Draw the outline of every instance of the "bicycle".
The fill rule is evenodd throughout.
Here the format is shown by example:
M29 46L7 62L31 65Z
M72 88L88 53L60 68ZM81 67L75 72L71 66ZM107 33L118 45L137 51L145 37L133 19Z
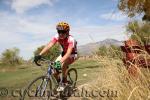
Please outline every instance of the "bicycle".
M27 86L23 92L23 94L21 96L20 100L34 100L32 99L36 97L36 100L39 98L43 98L47 100L51 99L51 97L57 97L59 99L66 97L72 96L71 95L76 87L77 77L77 70L74 68L68 68L66 72L68 82L66 83L68 83L64 88L62 81L62 77L58 76L60 77L60 82L57 82L53 74L56 70L57 71L61 74L61 70L58 70L54 68L54 62L49 60L47 60L43 58L40 60L48 63L48 67L47 72L45 75L40 76L36 78ZM37 66L41 66L42 65L37 62L36 63ZM53 95L55 94L54 92L58 93L57 94L57 96ZM53 89L52 87L54 85ZM52 85L52 81L53 83Z

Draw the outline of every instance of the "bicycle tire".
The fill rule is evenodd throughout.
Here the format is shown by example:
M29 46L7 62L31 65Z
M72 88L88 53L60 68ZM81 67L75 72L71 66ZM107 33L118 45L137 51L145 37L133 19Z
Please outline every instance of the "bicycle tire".
M67 79L69 82L73 87L74 88L75 88L78 76L77 71L75 68L69 68L66 73L67 73L66 76L67 74ZM74 71L74 73L76 75L72 76L71 72L72 74Z
M67 97L67 98L71 96L73 94L74 90L74 89L76 86L77 79L78 75L77 74L77 70L75 68L71 68L69 69L68 69L66 73L67 75L68 84L65 88L63 92L61 97L64 99Z
M45 95L46 92L49 93L47 96L43 96L43 98L46 97L49 99L51 95L51 92L52 92L52 83L51 83L51 80L49 78L47 78L47 76L40 76L34 79L27 87L27 88L23 91L23 93L21 97L20 100L26 100L26 97L24 97L28 95L29 96L29 100L33 100L34 97L39 97L42 98L42 96L37 96L36 94L37 94L37 89L38 87L36 87L36 94L34 96L32 95L32 97L30 97L31 95L29 96L29 93L32 86L37 82L40 80L42 81L42 83L40 84L40 89L42 84L43 85L43 81L44 81L44 79L48 79L47 83L48 82L46 86L47 87L47 85L49 85L49 88L48 87L49 91L46 90L46 91L44 90L44 94L43 95ZM32 92L33 90L31 90ZM39 85L38 85L39 86ZM41 91L40 92L41 92ZM33 97L33 98L32 97Z

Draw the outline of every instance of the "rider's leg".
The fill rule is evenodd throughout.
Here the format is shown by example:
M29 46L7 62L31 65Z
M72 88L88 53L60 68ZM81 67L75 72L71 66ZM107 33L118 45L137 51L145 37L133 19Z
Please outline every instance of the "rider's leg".
M63 79L63 83L67 83L67 72L66 74L67 69L71 63L72 64L75 60L74 57L69 57L67 60L66 59L62 65L62 71Z
M54 74L53 74L58 83L60 82L59 72L58 74L58 72L54 72Z
M69 64L65 62L62 64L62 71L63 81L62 79L63 83L67 83L67 77L66 72L68 67L66 67L70 65Z

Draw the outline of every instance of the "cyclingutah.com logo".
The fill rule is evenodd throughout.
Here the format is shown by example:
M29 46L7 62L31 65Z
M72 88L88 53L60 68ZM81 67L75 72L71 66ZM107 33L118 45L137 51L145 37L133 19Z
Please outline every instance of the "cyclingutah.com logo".
M72 91L68 91L70 90L62 92L63 97L91 97L106 98L114 98L118 97L118 92L115 90L108 89L102 90L95 90L97 89L93 90L86 90L83 86L80 90ZM35 95L37 91L36 89L29 90L29 91L25 91L24 89L16 89L8 91L8 89L6 88L0 88L0 96L8 96L8 92L9 92L9 96L16 97L22 97L24 94L26 92L26 96L28 97L42 97L40 98L45 97L51 96L49 97L54 97L54 92L49 90L45 90L44 94L41 96L42 95L37 95L35 96ZM70 92L72 93L69 93Z

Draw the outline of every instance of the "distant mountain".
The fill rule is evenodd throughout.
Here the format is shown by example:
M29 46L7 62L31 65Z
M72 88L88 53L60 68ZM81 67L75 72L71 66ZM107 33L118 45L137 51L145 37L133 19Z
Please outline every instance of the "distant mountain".
M124 44L122 43L124 42L113 39L106 39L104 40L99 42L95 42L102 46L104 45L108 46L106 45L111 45L120 46Z
M91 54L96 51L99 47L104 46L108 46L112 45L119 46L123 45L123 43L124 42L113 39L105 39L105 40L94 43L89 43L84 45L78 46L78 50L81 56L89 55L93 55Z

